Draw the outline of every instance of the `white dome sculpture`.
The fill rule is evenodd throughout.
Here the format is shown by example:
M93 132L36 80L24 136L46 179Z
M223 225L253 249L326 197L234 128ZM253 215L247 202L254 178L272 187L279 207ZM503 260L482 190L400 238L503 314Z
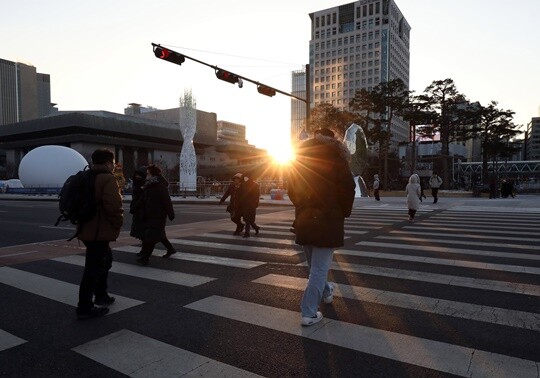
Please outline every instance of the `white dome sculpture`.
M19 166L19 177L25 188L36 187L62 187L68 177L83 169L88 164L85 158L78 152L68 147L51 145L36 148L27 153L23 158Z

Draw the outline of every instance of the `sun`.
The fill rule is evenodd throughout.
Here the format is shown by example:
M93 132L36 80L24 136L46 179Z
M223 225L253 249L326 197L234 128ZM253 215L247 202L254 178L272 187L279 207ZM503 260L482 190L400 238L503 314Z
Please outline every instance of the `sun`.
M289 144L285 145L285 144L281 146L277 146L269 151L270 156L271 155L274 162L279 165L285 165L289 164L293 161L295 157L292 148Z

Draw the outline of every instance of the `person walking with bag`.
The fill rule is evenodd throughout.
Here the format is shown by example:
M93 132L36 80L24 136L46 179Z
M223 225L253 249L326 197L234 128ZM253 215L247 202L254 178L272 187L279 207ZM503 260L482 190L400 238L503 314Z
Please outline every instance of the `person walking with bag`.
M374 197L376 201L380 201L380 193L379 195L380 189L380 182L379 175L375 173L374 178L373 186L374 192Z
M295 232L295 243L302 245L309 269L308 283L301 300L301 326L310 326L322 320L323 316L318 307L321 301L328 304L333 301L334 285L327 281L328 272L333 259L333 249L344 246L344 219L350 216L355 196L355 183L348 162L351 154L342 143L335 139L332 130L322 128L313 138L303 142L299 147L296 158L291 168L289 191L288 194L296 209Z
M429 180L429 184L431 188L432 194L434 200L434 204L438 202L438 191L443 182L441 178L438 176L436 172L432 172L432 175Z
M119 188L113 173L115 165L114 153L107 149L96 149L92 155L92 165L91 170L95 176L95 183L94 181L96 214L88 221L77 226L77 238L82 241L86 248L84 271L79 290L79 299L76 311L78 319L86 319L105 315L110 310L106 307L97 307L94 305L103 306L108 306L114 303L115 298L108 295L108 272L112 266L112 253L109 242L117 240L123 223L123 216L122 199Z
M408 213L409 217L409 221L414 222L415 215L420 205L422 191L421 193L420 179L417 174L412 174L409 179L408 183L405 190L407 198Z
M142 240L144 236L144 201L143 197L144 192L142 188L146 179L147 170L146 166L140 166L134 173L132 177L132 200L130 204L130 212L132 215L132 222L130 232L130 236Z
M245 231L243 237L248 239L250 236L250 226L255 230L255 235L259 234L260 227L255 222L256 214L256 210L259 204L260 190L258 184L254 182L251 178L244 175L242 184L240 189L239 204L245 225Z
M223 195L219 202L220 206L230 195L230 202L228 206L227 205L227 210L230 214L231 221L236 224L236 229L232 235L241 235L245 225L241 222L242 215L240 203L240 199L239 199L243 175L240 173L236 173L233 177L233 182L229 186Z
M172 221L176 217L170 196L168 192L168 183L165 178L161 175L161 169L154 165L149 165L147 168L146 182L143 186L143 195L144 229L145 227L142 246L141 250L138 254L137 262L142 265L148 265L150 257L152 254L156 244L160 242L164 245L167 250L166 254L161 257L167 258L176 252L174 248L166 236L165 229L167 218Z

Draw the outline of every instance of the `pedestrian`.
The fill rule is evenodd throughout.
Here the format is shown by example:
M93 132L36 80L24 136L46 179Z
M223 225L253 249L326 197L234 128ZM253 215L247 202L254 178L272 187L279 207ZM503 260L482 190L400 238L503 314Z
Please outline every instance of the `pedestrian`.
M167 258L176 252L174 248L166 236L165 229L167 218L172 221L176 217L170 196L168 192L168 182L161 174L161 169L153 164L147 167L147 172L145 184L143 186L143 202L144 222L144 232L141 251L138 254L137 262L142 265L148 265L150 257L152 254L156 244L160 242L164 245L167 251L163 258Z
M240 235L244 229L245 224L241 222L242 215L240 205L239 197L240 193L240 189L243 175L240 173L236 173L233 177L233 181L228 187L219 202L220 206L230 195L230 202L226 209L230 214L231 221L236 224L236 229L232 235Z
M291 167L289 197L296 208L295 233L295 242L303 247L309 270L309 279L301 301L301 324L306 327L321 321L323 316L318 307L321 300L328 304L333 301L334 285L326 280L333 257L333 250L344 245L344 219L351 214L355 193L355 183L348 162L350 154L346 147L333 137L333 133L327 129L321 129L320 133L313 138L302 142L297 151L296 159Z
M132 199L130 205L130 212L132 215L132 220L130 234L133 237L142 240L144 235L144 203L143 188L146 178L147 166L140 166L134 173L132 177Z
M405 190L407 198L408 213L409 217L409 221L414 222L415 215L420 205L421 199L420 200L421 194L421 189L419 176L416 174L412 174L409 179L408 183Z
M250 226L255 230L255 235L259 234L260 227L255 222L256 214L256 210L259 204L260 190L259 185L248 176L244 175L243 180L244 180L240 187L239 204L245 225L245 231L243 237L248 239L250 236Z
M423 203L423 199L427 199L427 198L424 192L424 186L423 181L420 177L419 181L421 193L419 197L421 203L422 201Z
M433 171L431 176L429 180L429 184L431 188L432 194L434 200L433 203L437 203L438 201L438 191L443 182L441 178L439 177L435 171Z
M92 165L91 170L95 175L94 189L95 193L96 213L93 218L86 222L77 226L77 238L85 244L86 250L84 272L80 284L78 304L76 310L77 318L82 319L91 318L105 315L110 310L106 307L114 303L115 299L108 294L108 272L112 266L112 253L109 242L117 240L123 223L123 211L120 191L113 173L115 165L114 153L107 149L96 149L92 155Z
M379 191L380 187L380 183L379 176L378 174L375 174L374 177L373 187L374 191L374 196L376 201L380 201Z

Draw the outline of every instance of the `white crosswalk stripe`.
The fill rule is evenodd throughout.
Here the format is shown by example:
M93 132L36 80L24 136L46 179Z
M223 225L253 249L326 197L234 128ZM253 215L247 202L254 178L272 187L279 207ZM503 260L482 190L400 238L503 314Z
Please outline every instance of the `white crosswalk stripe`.
M74 351L130 377L178 377L182 376L215 377L258 377L258 375L243 370L159 341L125 329L73 348Z
M76 307L78 300L78 296L79 286L44 276L29 272L8 267L0 267L0 283L4 284L59 302ZM112 293L116 299L115 305L110 310L109 314L115 313L145 303L135 299L125 297Z
M0 330L0 352L17 346L26 343L27 341L13 335L1 329Z
M509 224L499 221L501 215L487 211L470 213L455 211L432 212L439 209L424 209L417 214L426 216L413 225L405 224L406 207L371 206L354 210L351 218L346 220L346 246L335 251L331 272L336 282L334 294L337 303L321 322L311 327L300 328L300 313L288 305L261 305L260 293L289 292L299 299L307 283L307 271L298 276L307 263L290 230L292 219L262 225L261 234L247 240L223 230L170 239L178 252L169 258L183 263L168 264L162 259L144 267L136 265L134 255L141 247L131 246L114 247L114 253L123 256L115 260L110 272L116 283L132 280L143 280L155 286L145 295L159 297L155 290L166 285L168 292L182 286L184 292L198 293L187 301L182 297L182 311L211 318L210 325L234 321L238 329L255 326L294 337L445 373L474 377L511 376L519 377L538 376L539 362L508 351L497 353L501 345L476 347L478 335L461 344L452 337L441 339L419 335L414 327L398 331L383 329L378 323L360 324L339 320L344 311L357 311L350 303L369 304L382 314L392 314L395 308L413 317L422 316L436 324L445 324L446 318L456 322L447 327L455 332L466 332L460 326L507 332L540 332L540 306L534 306L540 299L540 263L538 227L534 214L523 217L513 213L505 213L511 220ZM209 376L252 377L255 373L213 359L196 349L191 351L142 334L139 328L122 327L69 346L77 353L99 364L129 376ZM78 285L54 278L54 267L84 266L83 254L53 258L44 271L48 276L25 271L23 267L0 267L0 284L72 306L77 304ZM117 299L109 314L145 309L140 304L153 302L128 298L111 293ZM0 329L0 351L9 350L28 341ZM232 289L231 281L245 275L250 277L241 284L252 290ZM208 292L231 284L231 289L225 295ZM166 251L155 249L154 256L160 257ZM515 299L507 303L496 299L501 297ZM339 303L348 303L345 310ZM238 356L226 362L242 359ZM427 290L418 292L418 286Z
M307 329L303 329L298 326L299 316L297 312L262 305L219 296L212 296L185 306L187 308L267 328L342 347L444 372L464 376L532 376L537 375L537 364L532 361L464 347L417 337L362 326L325 318L319 323Z

